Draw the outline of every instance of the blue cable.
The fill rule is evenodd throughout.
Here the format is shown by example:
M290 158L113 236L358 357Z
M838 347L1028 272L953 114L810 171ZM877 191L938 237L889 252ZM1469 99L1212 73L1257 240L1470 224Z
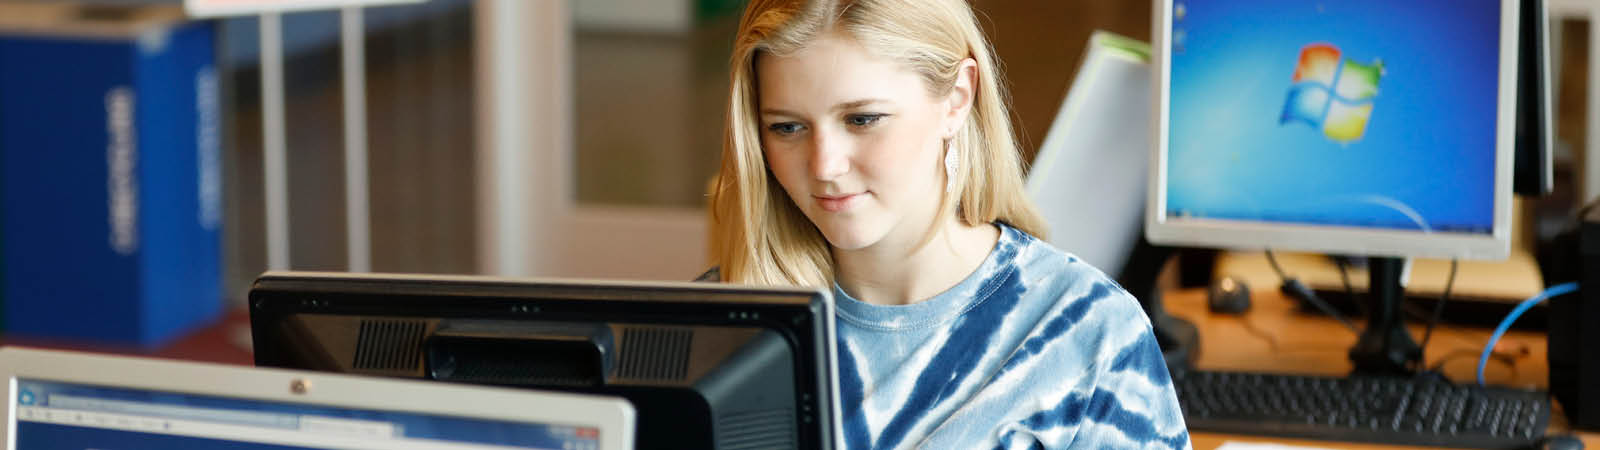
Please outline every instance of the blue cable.
M1575 292L1578 286L1578 282L1570 282L1551 287L1539 294L1518 304L1498 325L1491 336L1480 358L1476 373L1479 386L1484 385L1484 370L1495 346L1504 333L1517 318L1532 307L1547 299Z

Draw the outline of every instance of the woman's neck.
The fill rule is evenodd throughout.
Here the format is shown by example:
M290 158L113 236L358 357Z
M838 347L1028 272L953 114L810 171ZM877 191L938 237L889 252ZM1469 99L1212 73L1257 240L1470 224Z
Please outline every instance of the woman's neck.
M1000 235L998 227L991 224L968 226L951 217L926 245L921 245L924 235L917 233L901 241L885 241L861 250L833 250L837 282L850 296L867 303L882 305L905 305L928 299L954 287L979 268L997 243Z

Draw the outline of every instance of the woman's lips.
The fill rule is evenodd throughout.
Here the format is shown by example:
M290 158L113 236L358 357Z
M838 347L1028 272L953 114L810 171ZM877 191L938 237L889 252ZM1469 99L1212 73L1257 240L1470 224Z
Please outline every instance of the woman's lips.
M840 212L850 208L853 204L855 200L861 197L863 193L851 194L829 196L814 196L817 200L819 204L825 211L832 212Z

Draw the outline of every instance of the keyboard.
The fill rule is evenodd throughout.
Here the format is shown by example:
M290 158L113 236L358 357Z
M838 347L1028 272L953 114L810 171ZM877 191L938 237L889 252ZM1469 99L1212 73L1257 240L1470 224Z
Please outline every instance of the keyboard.
M1423 378L1323 377L1234 372L1188 371L1174 374L1174 383L1187 425L1191 430L1297 438L1467 448L1532 448L1544 435L1551 415L1548 393L1500 388L1458 385Z

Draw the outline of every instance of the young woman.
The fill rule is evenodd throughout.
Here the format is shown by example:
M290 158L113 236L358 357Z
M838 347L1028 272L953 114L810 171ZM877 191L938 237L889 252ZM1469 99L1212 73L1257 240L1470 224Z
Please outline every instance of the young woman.
M1134 299L1095 268L1039 240L1044 225L1023 192L1022 163L1012 135L996 63L964 0L752 0L744 13L735 42L726 140L719 177L712 196L715 278L734 283L831 287L838 307L839 369L845 440L850 448L1188 448L1189 440L1163 360L1147 321Z

